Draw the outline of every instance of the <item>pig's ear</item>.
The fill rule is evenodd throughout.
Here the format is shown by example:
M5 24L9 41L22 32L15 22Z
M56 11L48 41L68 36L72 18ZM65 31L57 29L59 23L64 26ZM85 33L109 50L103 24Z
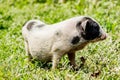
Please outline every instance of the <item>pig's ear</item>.
M76 25L76 27L80 35L86 35L85 31L86 23L83 21L79 21Z
M84 32L85 31L85 27L82 25L82 21L78 21L80 22L77 22L76 26L77 28L80 32Z

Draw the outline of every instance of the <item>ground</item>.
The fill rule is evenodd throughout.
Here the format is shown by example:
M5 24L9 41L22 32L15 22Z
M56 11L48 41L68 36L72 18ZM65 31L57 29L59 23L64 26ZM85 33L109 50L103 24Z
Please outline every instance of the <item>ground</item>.
M53 0L0 0L0 80L120 80L120 16L120 1L118 0L97 0L68 0L64 3L58 3L57 1ZM76 52L76 61L79 66L81 66L81 68L77 71L71 69L67 56L64 56L60 62L59 67L59 68L55 70L51 70L51 63L50 63L46 65L42 63L36 61L34 64L30 63L26 60L27 58L24 47L24 42L21 31L23 24L27 21L31 19L38 19L43 21L47 23L48 24L52 24L75 16L79 16L80 15L86 15L95 18L103 27L103 28L108 34L109 35L107 39L103 41L97 43L91 44L84 48L83 50ZM84 61L85 58L85 63Z

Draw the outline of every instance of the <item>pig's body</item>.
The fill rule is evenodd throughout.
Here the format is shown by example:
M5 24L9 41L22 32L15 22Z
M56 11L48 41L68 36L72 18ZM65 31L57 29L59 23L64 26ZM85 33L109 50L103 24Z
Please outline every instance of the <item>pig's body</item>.
M75 51L79 50L83 48L92 40L85 40L88 38L84 39L84 37L80 34L83 32L81 28L78 28L81 30L78 30L77 26L76 28L77 24L81 21L82 22L81 25L82 26L86 26L86 22L85 21L84 16L79 16L81 17L76 17L66 20L62 22L50 25L48 25L38 20L31 20L27 22L24 26L22 30L23 36L25 40L25 42L26 50L31 59L33 59L31 58L37 59L41 61L53 61L53 67L54 69L59 61L59 60L64 54L68 54L68 56L70 60L72 65L75 65L75 63L73 59L69 57L73 56L74 58ZM101 34L105 34L104 36L106 35L100 27ZM85 27L83 27L84 30ZM96 39L99 37L95 38Z

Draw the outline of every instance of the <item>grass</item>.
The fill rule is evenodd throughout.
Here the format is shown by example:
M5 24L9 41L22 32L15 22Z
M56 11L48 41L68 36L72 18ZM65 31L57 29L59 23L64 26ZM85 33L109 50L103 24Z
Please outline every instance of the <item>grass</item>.
M69 0L65 3L60 3L54 2L51 0L0 0L0 80L120 80L120 16L119 18L120 12L120 4L119 6L120 1L118 0L109 0L111 1L103 0L98 1L96 0L75 0L73 1ZM35 64L29 63L26 61L27 57L25 53L24 44L23 38L21 32L22 27L25 22L31 19L38 19L43 21L49 24L55 23L79 15L87 15L92 17L96 19L103 27L106 32L108 32L109 36L105 41L100 42L88 45L87 47L82 50L77 52L76 57L76 61L78 65L81 65L80 57L84 57L86 58L86 62L83 67L76 71L71 70L67 56L64 56L61 61L59 65L59 69L53 71L50 69L45 69L47 68L51 68L51 63L48 64L47 67L42 68L45 64L36 62ZM96 74L98 73L99 75Z

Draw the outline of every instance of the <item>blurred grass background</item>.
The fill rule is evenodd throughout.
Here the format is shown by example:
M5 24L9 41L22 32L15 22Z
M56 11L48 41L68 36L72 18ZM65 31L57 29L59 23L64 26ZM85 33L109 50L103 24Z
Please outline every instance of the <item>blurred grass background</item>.
M119 80L120 78L120 16L120 1L118 0L67 0L63 3L59 3L59 1L57 0L0 0L0 80ZM49 70L51 69L42 68L44 65L41 63L31 64L26 61L27 57L25 53L23 38L21 32L22 27L25 22L31 19L38 19L50 24L56 23L75 16L81 16L79 15L84 15L93 17L94 18L103 26L104 30L108 33L109 37L104 41L88 45L87 47L82 50L77 52L76 59L77 65L81 65L80 57L84 57L86 58L86 62L84 66L77 71L75 71L71 70L67 56L63 57L59 65L60 69L53 71ZM93 76L93 75L98 72L100 73L97 77ZM51 68L51 66L50 62L47 66L47 67Z

